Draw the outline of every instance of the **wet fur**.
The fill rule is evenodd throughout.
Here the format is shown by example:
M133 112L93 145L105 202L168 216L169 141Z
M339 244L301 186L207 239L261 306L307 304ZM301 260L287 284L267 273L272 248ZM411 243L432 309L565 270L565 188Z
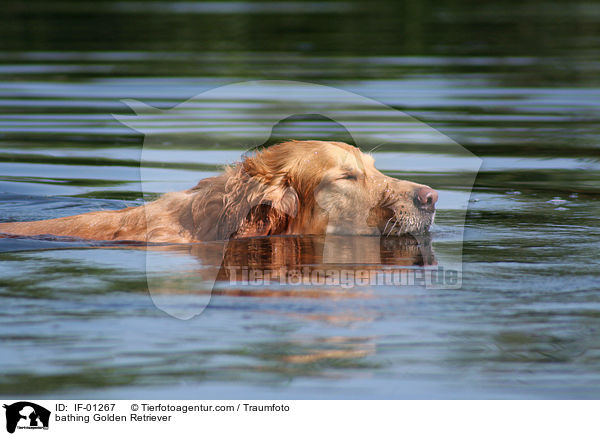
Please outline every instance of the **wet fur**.
M155 201L141 206L112 211L101 211L48 220L0 224L0 232L24 236L43 235L69 236L95 240L123 240L182 243L279 234L317 234L355 232L361 234L370 232L396 234L427 229L433 220L433 214L420 211L411 206L415 189L424 186L390 178L365 164L366 158L357 148L341 143L314 141L289 141L265 149L226 169L223 174L202 180L192 189L166 194ZM344 182L338 184L335 178L340 171L355 171L360 178L355 187Z

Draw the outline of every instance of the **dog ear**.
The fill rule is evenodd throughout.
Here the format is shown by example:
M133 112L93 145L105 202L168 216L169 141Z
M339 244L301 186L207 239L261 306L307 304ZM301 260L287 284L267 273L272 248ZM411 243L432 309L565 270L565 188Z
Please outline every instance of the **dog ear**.
M290 219L296 216L298 207L298 197L295 191L290 187L283 187L271 190L265 194L257 205L251 207L244 221L235 236L239 237L264 236L284 233L287 229L289 225Z
M293 218L297 215L299 208L299 199L295 189L284 182L283 178L273 178L268 181L256 176L251 176L240 168L229 179L226 184L226 192L223 202L223 208L218 221L218 229L219 239L228 239L234 237L242 237L263 236L284 233Z

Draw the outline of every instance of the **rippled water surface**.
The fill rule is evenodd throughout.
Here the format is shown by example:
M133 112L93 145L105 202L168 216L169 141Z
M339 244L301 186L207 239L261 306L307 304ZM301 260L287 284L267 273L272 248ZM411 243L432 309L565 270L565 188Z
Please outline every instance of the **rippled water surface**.
M284 89L259 83L251 96L232 93L193 102L193 118L156 119L148 126L157 139L143 148L144 136L114 118L132 115L132 99L166 111L205 91L240 81L272 79L317 83L373 99L414 118L399 128L380 107L347 106L343 109L361 138L378 148L372 152L378 168L388 175L431 185L440 192L439 210L430 237L419 241L383 241L360 238L338 242L335 252L347 268L396 266L419 271L462 249L462 288L431 289L416 285L325 288L302 284L232 285L224 275L220 287L200 281L194 292L179 292L174 275L199 269L223 274L227 265L258 265L263 269L316 267L326 263L320 238L268 238L223 245L214 244L146 249L136 245L44 238L2 238L0 246L0 394L13 397L304 398L600 398L600 257L600 160L600 64L597 58L600 6L590 2L407 2L364 4L349 2L11 2L3 6L0 34L0 221L36 220L137 205L164 192L190 187L257 145L252 124L279 112L281 101L327 104L298 84ZM277 124L269 140L304 138L353 140L340 125L308 112ZM184 322L155 306L156 297L178 313L200 305L214 291L203 314ZM483 160L473 186L463 147ZM468 206L462 244L464 201Z

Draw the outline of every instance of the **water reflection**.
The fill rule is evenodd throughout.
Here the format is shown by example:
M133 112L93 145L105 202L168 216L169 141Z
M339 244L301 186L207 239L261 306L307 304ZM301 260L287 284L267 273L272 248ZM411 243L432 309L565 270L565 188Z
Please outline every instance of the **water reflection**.
M430 235L405 235L400 237L328 236L280 236L236 239L225 242L216 242L171 246L150 246L147 258L148 265L162 265L162 271L149 271L148 284L154 302L160 309L177 318L189 319L202 312L216 310L224 304L248 308L244 301L252 297L251 305L265 315L282 317L291 321L318 322L337 328L375 322L377 312L364 306L361 302L377 298L377 289L393 290L401 275L409 276L437 265ZM295 366L317 363L335 367L363 366L362 358L376 354L376 339L371 336L334 336L318 339L310 338L287 339L260 359L268 362ZM302 309L302 305L312 302L317 306L309 310ZM206 319L204 312L199 319Z
M431 235L405 235L397 237L347 236L326 235L312 236L278 236L236 239L225 242L213 242L185 245L161 246L150 246L149 250L173 254L193 256L197 260L199 275L219 268L214 280L230 284L251 285L258 279L264 284L281 283L282 273L300 274L293 283L286 280L285 284L297 285L312 284L311 277L315 271L325 271L333 273L343 271L397 271L437 265L431 242ZM270 291L257 289L246 295L269 295ZM190 273L189 263L185 261L185 270ZM239 292L222 289L221 293Z

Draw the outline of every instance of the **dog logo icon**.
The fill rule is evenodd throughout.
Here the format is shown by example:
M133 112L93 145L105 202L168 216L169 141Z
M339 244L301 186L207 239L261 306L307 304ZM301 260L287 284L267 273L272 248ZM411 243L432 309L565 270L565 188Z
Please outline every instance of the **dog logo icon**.
M2 405L6 410L6 428L9 433L14 433L17 428L22 429L48 429L50 416L51 412L45 408L32 402L22 401L7 405Z

